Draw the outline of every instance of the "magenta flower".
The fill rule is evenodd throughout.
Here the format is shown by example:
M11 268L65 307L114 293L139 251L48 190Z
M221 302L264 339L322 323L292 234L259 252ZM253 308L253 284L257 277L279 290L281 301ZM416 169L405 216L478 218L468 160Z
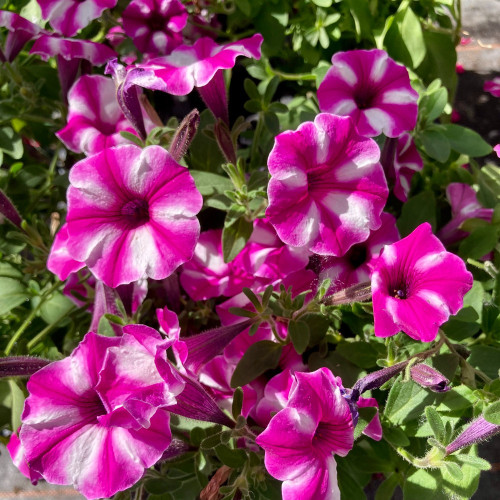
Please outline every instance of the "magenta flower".
M491 94L495 97L500 97L500 77L497 77L485 82L484 85L484 90L485 92L489 92Z
M182 43L182 31L187 22L188 14L182 3L177 0L132 0L122 14L124 32L131 38L139 51L154 56L166 55Z
M0 13L0 27L6 28L9 32L6 37L3 52L4 60L12 62L27 42L38 36L43 30L37 25L32 23L26 19L11 11L1 10ZM2 61L2 52L0 49L0 61Z
M99 75L83 75L72 87L68 95L69 109L67 125L55 134L69 149L77 153L84 153L89 156L110 147L121 144L127 144L131 142L120 135L120 131L136 132L121 110L116 99L116 89L113 80ZM153 124L143 112L144 121L147 125L146 130L152 130Z
M162 279L168 276L181 264L191 258L199 233L199 223L196 216L202 205L202 199L188 170L173 160L169 153L159 146L152 146L142 149L134 145L124 145L105 150L79 162L71 168L68 194L68 210L66 226L68 235L66 245L69 256L77 262L84 262L95 275L108 286L114 287L146 277Z
M154 90L159 90L174 95L187 95L196 87L207 105L216 117L228 122L227 96L222 70L232 68L238 56L252 57L259 60L261 54L260 49L263 39L262 35L256 34L251 37L222 45L218 45L209 37L200 38L191 46L183 45L178 47L169 55L153 59L145 63L139 64L128 72L125 88L135 85Z
M54 30L68 37L75 35L79 30L87 26L91 21L100 17L102 13L105 9L112 8L116 5L118 0L37 0L41 8L43 17L49 21Z
M460 226L468 219L476 218L490 221L493 214L493 209L484 208L478 201L476 193L472 187L466 184L460 183L450 183L446 189L446 195L451 207L452 219L438 231L437 235L445 245L451 245L467 237L469 233L460 229Z
M89 499L108 497L133 485L142 477L144 471L159 460L171 441L168 412L161 408L165 403L172 403L185 386L174 373L165 358L165 342L157 332L140 325L133 325L123 338L102 337L89 332L69 358L54 362L39 371L30 378L27 387L30 394L25 403L20 437L25 457L31 469L52 484L71 484Z
M363 136L372 137L383 133L389 137L397 137L406 131L412 130L416 124L418 110L417 105L418 93L411 87L407 69L394 61L382 50L375 49L371 50L357 50L335 53L332 58L332 65L318 89L318 98L321 111L339 115L352 117L359 133Z
M377 412L375 415L363 431L363 435L364 434L374 440L379 441L382 439L383 431L378 411L379 404L375 398L368 398L360 397L356 403L359 408L368 407L373 407L377 408Z
M320 282L328 278L332 280L332 283L328 293L332 293L359 283L362 283L370 280L370 263L379 256L380 251L385 244L389 244L397 241L400 237L396 225L396 221L393 215L382 213L381 216L382 225L378 229L371 232L367 240L352 246L343 257L325 257L321 262L321 269L319 275Z
M320 114L311 122L305 122L295 131L286 131L278 135L268 161L271 177L268 188L269 204L266 214L281 240L291 246L300 247L304 246L313 252L322 255L342 256L355 244L366 240L371 232L381 226L380 216L386 201L388 192L383 170L379 162L380 150L374 141L358 135L351 119L328 114Z
M294 373L295 380L291 388L287 406L272 418L267 428L255 440L265 451L265 466L269 473L277 479L283 481L282 490L283 500L311 500L322 499L335 500L340 499L340 492L337 483L336 464L333 454L345 456L353 446L353 421L349 405L341 392L342 386L327 368L322 368L312 373Z
M446 251L439 239L432 234L431 227L427 222L417 227L410 235L391 245L385 246L379 258L374 262L371 282L376 336L383 337L391 336L403 331L411 337L424 342L432 341L436 336L440 325L446 321L451 314L456 314L463 305L463 296L472 286L472 275L466 269L464 262L457 256Z
M307 250L288 247L278 238L274 229L266 219L259 219L254 222L254 229L251 237L246 245L234 260L229 263L224 263L222 249L222 230L210 230L201 234L192 259L183 265L180 277L181 284L193 300L202 300L223 295L231 297L241 292L244 287L249 287L256 292L260 292L268 285L286 276L291 273L305 268L308 263L308 254Z

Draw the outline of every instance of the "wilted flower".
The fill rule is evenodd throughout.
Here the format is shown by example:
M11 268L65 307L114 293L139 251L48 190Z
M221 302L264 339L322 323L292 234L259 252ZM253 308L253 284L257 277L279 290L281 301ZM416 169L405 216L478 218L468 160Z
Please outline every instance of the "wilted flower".
M102 13L105 9L112 8L116 5L118 0L38 0L42 13L44 19L48 19L52 27L58 32L68 37L75 35L79 30L87 26L91 21L100 17Z
M462 306L465 293L472 287L472 275L466 269L464 262L457 256L446 251L439 239L433 235L430 224L424 223L417 227L410 235L395 243L384 247L379 258L374 261L371 280L372 288L375 335L381 337L391 336L403 331L414 339L426 342L432 341L436 337L439 326L445 322L451 314L456 314Z
M459 241L470 234L459 227L468 219L476 218L490 221L493 214L493 209L485 208L478 202L476 193L472 187L466 184L460 183L450 183L446 189L446 195L451 207L452 219L438 231L437 235L445 245L450 245Z
M187 95L196 87L207 105L216 117L228 122L227 96L222 70L232 68L238 56L252 57L259 60L261 54L260 49L263 39L262 35L256 34L251 37L223 45L219 45L210 38L206 37L200 38L191 46L183 45L178 47L169 55L153 59L139 65L129 70L125 85L126 89L133 84L153 90L159 90L174 95Z
M140 325L133 325L124 337L103 337L89 332L70 357L52 363L32 376L27 386L30 394L25 403L20 438L26 461L34 472L53 484L71 484L89 499L108 497L135 484L142 476L145 470L158 461L170 443L169 414L161 406L175 403L175 396L182 391L184 384L172 370L164 357L167 344L156 331Z
M68 194L68 210L66 226L68 237L66 241L67 253L74 261L84 262L99 279L109 286L114 287L146 277L162 279L168 276L181 264L191 258L199 233L199 223L196 216L202 205L202 199L188 170L173 160L169 153L159 146L152 146L142 149L134 145L125 145L105 150L81 161L71 168Z
M320 255L342 256L355 244L366 240L372 230L378 229L381 224L380 216L386 201L388 192L383 170L379 162L380 150L373 140L361 137L356 131L351 118L320 113L312 122L302 123L296 131L286 131L278 135L268 160L269 170L272 176L268 186L269 204L266 214L281 240L291 246L304 247Z
M116 99L116 89L113 80L99 75L83 75L72 87L68 95L69 108L67 125L55 134L71 150L78 153L82 152L89 156L110 147L131 142L120 135L120 131L136 132L121 110ZM148 131L153 128L153 123L145 116Z
M353 435L354 425L349 405L342 394L340 381L326 368L322 368L312 373L296 372L286 407L273 416L267 428L255 440L265 451L265 466L269 473L277 479L283 481L282 494L284 500L293 500L340 499L340 493L337 483L336 463L333 454L344 456L352 449L354 439Z
M139 51L154 56L166 55L182 43L182 30L186 25L188 14L182 3L177 0L132 0L122 14L124 32L131 38Z
M434 368L424 363L419 363L410 367L411 378L418 384L429 389L434 392L446 392L450 390L449 381L444 375Z
M351 116L361 136L373 137L383 133L389 137L397 137L415 127L417 118L417 105L418 93L411 87L407 68L393 61L384 50L372 49L374 50L357 50L335 53L332 58L332 65L318 89L318 98L321 111L338 115Z

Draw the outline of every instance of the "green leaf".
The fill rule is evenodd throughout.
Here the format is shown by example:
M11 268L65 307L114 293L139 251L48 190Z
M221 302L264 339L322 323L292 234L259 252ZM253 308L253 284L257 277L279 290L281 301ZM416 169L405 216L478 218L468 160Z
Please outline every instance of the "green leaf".
M463 478L463 474L459 465L458 465L454 462L449 461L445 461L441 463L443 465L446 472L455 480L461 481Z
M303 321L295 321L291 320L288 325L288 334L289 334L295 349L298 354L302 354L306 349L309 343L310 335L309 327L307 323Z
M459 246L459 255L464 259L470 258L475 259L480 259L493 250L498 242L498 233L493 226L489 225L485 227L480 227L471 232L464 240L462 240Z
M276 135L278 134L280 129L280 125L279 120L275 113L269 111L265 111L263 115L264 123L266 127L272 135Z
M492 468L491 464L485 460L479 457L469 455L459 454L453 454L454 458L459 461L465 464L477 469L486 471Z
M399 483L399 476L395 473L390 473L386 478L380 485L376 491L375 500L391 500L394 498L393 495L395 489Z
M119 131L120 135L127 140L128 140L142 148L144 145L143 141L136 135L130 132L126 131Z
M424 222L429 222L434 229L436 226L436 200L432 191L424 191L409 199L403 206L401 215L397 222L397 226L402 237L404 237L411 233L417 226Z
M363 39L373 41L372 26L372 21L373 17L370 11L369 3L365 0L348 0L349 8L352 17L354 21L356 33L356 41L359 42Z
M232 406L232 414L234 419L236 420L241 414L242 407L243 403L243 392L241 388L242 387L237 387L234 392Z
M235 369L230 384L232 388L241 387L252 381L265 372L270 369L275 369L278 365L282 350L282 346L272 341L265 340L257 342L249 347L239 362Z
M479 157L487 155L492 152L492 147L477 133L471 129L454 124L448 124L443 126L442 130L449 142L452 148L456 151L463 154L474 157Z
M242 449L237 449L233 450L228 447L221 444L215 447L215 452L220 461L225 465L234 468L238 468L243 466L247 460L247 456L246 452Z
M167 478L153 478L155 479L150 479L145 482L144 486L147 492L153 495L162 495L171 491L174 491L182 486L182 482L178 480L175 480Z
M383 438L389 443L396 448L401 447L405 447L410 445L410 441L403 430L399 427L390 427L384 424L383 427Z
M330 321L323 314L317 313L308 313L303 315L300 319L308 325L309 331L309 345L312 346L317 345L323 339L327 332L330 325Z
M403 498L406 500L449 500L447 496L442 489L442 481L441 474L437 471L433 471L426 469L418 469L407 477L403 489Z
M485 419L486 420L491 423L496 425L500 425L500 401L497 401L486 408L483 415Z
M488 376L493 379L498 378L500 367L500 349L493 347L481 345L475 345L470 348L471 354L467 361L474 367L480 369Z
M248 78L244 80L244 88L247 94L252 100L256 100L260 101L261 100L261 96L256 85L251 79Z
M204 450L210 450L221 444L221 432L218 432L205 438L200 444L200 448Z
M419 18L415 14L412 9L409 7L396 13L392 23L384 39L384 43L390 56L410 67L416 68L421 64L425 57L427 51Z
M20 136L14 132L11 127L6 126L0 128L0 148L1 150L15 159L20 159L23 154L23 149L22 140Z
M442 163L446 162L448 160L451 150L450 142L442 131L440 125L440 128L435 127L426 129L420 134L419 133L418 138L422 143L425 152L431 157Z
M477 401L477 397L474 395L474 391L465 385L460 385L455 387L446 393L436 409L438 411L444 412L445 411L455 411L464 409L472 406Z
M428 422L432 429L434 435L438 442L442 442L445 435L445 428L442 420L440 416L436 410L433 407L429 406L425 408L425 414Z
M40 309L40 314L46 323L50 325L69 313L75 306L73 302L67 297L61 293L55 292L47 301L43 303Z
M233 260L243 248L253 232L253 223L248 221L243 217L241 217L228 226L224 226L222 237L222 245L224 260L227 263Z
M24 302L29 298L29 294L27 293L26 288L21 282L16 279L5 277L0 277L0 316L8 312L15 307L18 306Z
M322 7L327 8L332 6L333 0L312 0L313 3L320 7Z
M358 341L360 342L342 342L338 344L336 349L339 353L341 355L356 365L362 368L370 368L376 366L376 362L379 357L379 354L373 346L366 342Z
M375 416L377 412L377 408L373 407L358 407L358 413L359 415L357 424L354 431L354 438L355 440L359 438L365 429Z
M428 394L426 391L412 381L405 381L397 380L392 387L389 393L385 410L385 416L394 424L398 425L420 417L423 409L427 404L424 403L433 401L433 396Z
M427 122L432 122L442 114L446 105L448 101L448 93L445 87L441 87L433 93L423 96L419 104L423 111L426 118Z
M9 378L8 382L10 390L11 398L11 421L12 429L15 433L21 424L21 416L23 409L25 397L23 392L15 381Z
M224 194L224 192L233 189L233 185L230 179L226 177L213 173L204 171L194 170L189 170L189 171L195 182L197 188L203 197Z

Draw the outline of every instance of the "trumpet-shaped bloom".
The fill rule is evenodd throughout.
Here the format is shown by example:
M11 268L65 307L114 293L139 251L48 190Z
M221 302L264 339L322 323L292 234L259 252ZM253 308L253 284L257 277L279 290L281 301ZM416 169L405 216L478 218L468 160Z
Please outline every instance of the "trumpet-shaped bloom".
M431 227L427 222L417 227L410 235L391 245L385 246L379 258L374 262L371 280L375 326L375 335L381 337L391 336L403 331L414 339L426 342L434 340L440 325L449 319L450 314L456 314L462 306L465 293L472 287L472 274L467 271L464 263L458 256L446 251L439 239L432 234Z
M340 493L337 483L336 463L333 454L345 456L353 446L353 420L349 406L341 391L343 389L339 380L326 368L322 368L312 373L296 372L286 407L274 416L265 430L255 440L265 451L265 466L269 473L277 479L283 481L282 494L284 500L340 500Z
M124 328L125 337L103 337L89 332L70 357L52 363L32 376L27 385L29 393L22 416L20 438L25 458L31 469L49 482L55 484L71 484L89 499L108 497L135 484L142 476L145 470L158 461L171 442L168 412L161 407L176 401L174 397L182 391L184 384L172 370L165 357L167 344L156 331L144 326L134 325Z
M388 191L383 170L379 162L380 154L379 148L373 140L362 137L357 133L351 118L320 113L313 122L305 122L295 131L287 131L277 136L268 160L271 177L268 188L269 204L266 214L281 240L290 246L304 247L320 255L342 256L355 244L366 240L372 230L379 228L381 224L380 215L387 199Z
M455 243L466 237L469 233L459 228L468 219L476 218L490 221L493 214L493 209L485 208L478 202L476 193L472 187L466 184L460 183L450 183L446 189L446 195L451 207L452 219L438 231L437 235L445 245L450 245Z
M187 22L188 14L182 3L177 0L133 0L122 13L124 32L133 39L135 45L141 52L155 56L166 55L182 43L182 31Z
M346 254L342 257L331 257L323 258L321 265L322 268L319 274L320 282L328 278L332 280L331 286L328 292L332 293L342 289L362 282L369 281L370 277L370 262L379 256L380 251L385 244L393 243L399 239L399 234L394 216L383 212L381 216L382 224L379 229L372 232L366 241L352 246Z
M52 27L58 32L68 37L75 35L79 30L87 26L91 21L100 17L102 13L105 9L112 8L116 5L118 0L38 0L44 19L48 19Z
M77 262L84 262L95 275L108 286L114 287L146 277L162 279L168 276L181 264L191 258L199 233L199 223L196 216L202 205L202 199L188 170L175 162L169 153L159 146L152 146L142 149L134 145L125 145L104 150L75 164L70 173L70 186L68 190L67 238L66 245L69 256Z
M357 50L335 53L332 58L332 65L318 89L318 98L321 111L341 115L351 116L360 134L369 138L383 133L389 137L397 137L406 131L412 130L416 124L418 110L417 105L418 93L411 87L407 69L394 61L382 50L375 49L371 50Z
M116 88L112 79L97 75L83 75L72 87L68 95L69 109L67 125L55 134L71 150L78 153L82 152L89 156L110 147L131 142L120 135L120 131L136 132L121 110L116 99ZM146 118L148 129L154 128L152 122Z
M193 258L183 266L180 280L183 287L194 300L202 300L223 295L230 297L240 293L244 287L250 287L257 292L261 291L268 285L286 276L291 273L305 268L308 262L308 250L294 248L284 245L269 222L264 219L255 220L253 234L246 245L234 260L228 263L224 262L222 250L222 230L210 230L201 234Z

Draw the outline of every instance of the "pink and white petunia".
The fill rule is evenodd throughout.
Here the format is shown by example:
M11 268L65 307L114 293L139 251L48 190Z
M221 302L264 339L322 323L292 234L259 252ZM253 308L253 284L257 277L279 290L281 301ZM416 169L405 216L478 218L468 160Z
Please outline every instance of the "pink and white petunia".
M484 91L489 93L495 97L500 97L500 77L496 77L491 80L485 82L484 85Z
M342 394L343 389L339 380L326 368L322 368L312 373L296 372L286 407L274 415L266 429L255 440L265 451L265 465L267 470L274 478L283 481L282 490L283 500L340 500L340 493L337 481L336 463L333 454L344 456L351 450L354 440L354 425L349 405Z
M466 220L474 218L490 221L493 214L493 209L485 208L478 202L476 193L472 187L466 184L460 183L450 183L446 189L446 195L451 207L452 219L438 231L437 235L442 242L446 245L451 245L467 237L469 233L459 228Z
M69 108L67 125L55 134L69 149L77 153L83 153L88 156L92 155L107 148L121 144L127 144L131 142L120 135L120 131L125 131L135 134L135 130L123 113L116 100L116 88L112 79L99 75L84 75L75 83L69 92L68 97ZM147 131L151 130L154 125L143 113Z
M32 23L26 19L13 12L4 10L0 10L0 27L6 28L9 32L6 37L3 52L3 56L8 62L12 62L27 42L38 36L38 35L44 31L37 25ZM2 52L0 49L0 62L2 59Z
M124 31L133 41L138 50L154 57L168 54L182 43L182 30L186 26L188 15L186 8L179 0L132 0L122 14Z
M112 8L116 5L118 0L38 0L42 12L43 18L49 21L53 29L65 36L70 37L76 34L80 29L84 28L93 20L99 18L105 9Z
M225 263L223 258L222 247L222 230L210 230L201 234L192 259L183 265L180 277L181 284L193 300L202 300L223 295L230 297L242 292L244 287L249 287L256 292L263 291L265 287L285 277L291 273L305 268L308 263L309 252L304 249L293 248L286 245L278 238L274 229L266 219L257 219L254 223L254 229L251 237L245 246L233 261Z
M335 53L332 58L332 66L317 90L320 111L345 116L351 116L360 134L369 138L383 133L389 137L397 137L406 131L412 130L416 125L418 109L417 104L418 94L411 86L407 69L390 58L385 51L377 49L371 50L356 50Z
M358 134L350 117L343 117L324 113L318 115L313 122L305 122L295 131L286 131L278 135L268 160L271 177L268 187L269 204L266 214L282 241L294 247L304 247L320 255L343 256L353 244L365 241L371 232L381 226L380 216L387 199L388 191L383 169L379 162L380 150L375 142Z
M384 247L379 258L372 265L371 286L372 290L375 336L388 337L403 331L414 339L426 342L434 340L440 327L452 314L456 314L462 306L465 293L472 287L472 274L466 270L464 262L457 256L447 251L437 237L433 235L430 224L424 223L417 227L410 235L395 243Z
M152 407L151 403L172 401L184 386L175 376L171 378L171 372L162 369L167 362L162 349L154 349L166 342L143 331L134 331L128 337L103 337L89 332L70 357L52 363L33 375L26 386L30 394L26 400L22 418L20 437L25 457L31 469L53 484L71 484L89 499L109 497L132 486L143 476L145 470L157 462L170 444L169 413L160 407ZM114 376L118 379L117 385L111 382ZM161 377L157 365L163 370ZM141 326L134 325L136 330Z
M329 293L338 291L356 284L362 283L370 280L370 263L379 256L380 251L384 245L392 243L400 239L398 230L396 226L396 219L391 214L385 213L381 214L382 225L376 230L371 232L367 240L352 246L346 254L342 257L325 257L321 262L321 270L319 274L319 278L320 282L328 278L332 280Z
M68 236L66 243L68 255L77 262L84 262L99 280L112 288L147 277L161 279L168 276L181 264L191 258L199 235L199 223L196 216L202 206L202 199L188 170L177 163L168 152L158 146L152 146L142 149L134 145L124 145L108 149L82 160L73 166L70 173L70 186L68 190L68 210L66 225Z
M208 37L199 38L193 45L182 45L173 50L169 55L153 59L138 65L128 71L125 88L135 85L149 89L162 91L177 96L189 94L196 87L207 105L216 117L228 122L227 96L222 70L234 67L237 56L244 56L259 59L261 55L260 47L263 41L262 35L256 34L251 37L222 45L218 44Z

